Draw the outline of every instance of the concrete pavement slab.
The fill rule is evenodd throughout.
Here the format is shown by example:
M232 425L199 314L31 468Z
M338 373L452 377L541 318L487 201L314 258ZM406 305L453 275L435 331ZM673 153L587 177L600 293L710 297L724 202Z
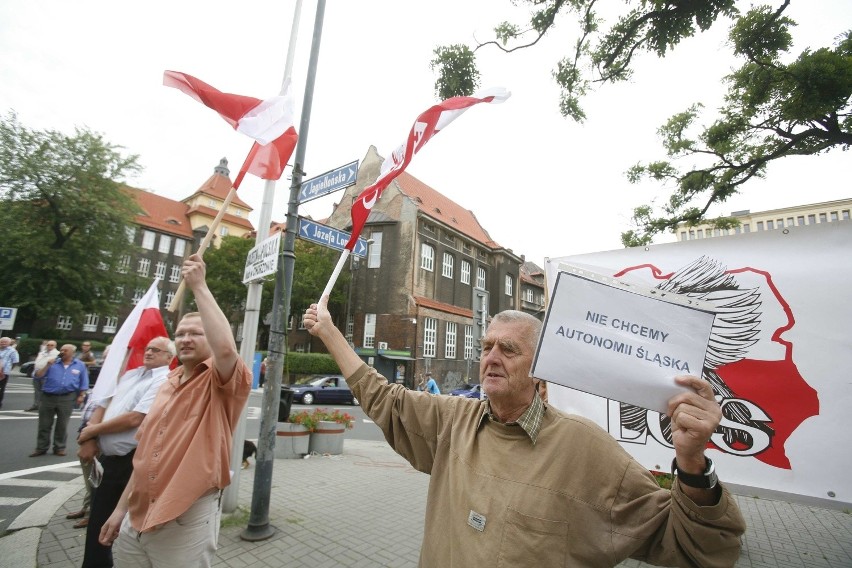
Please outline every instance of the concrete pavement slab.
M346 440L341 456L315 456L301 460L274 460L268 520L275 532L270 538L259 542L244 541L239 537L247 525L254 483L254 466L241 474L237 510L223 516L215 568L267 567L310 568L338 567L367 568L413 568L417 566L422 536L428 476L414 470L383 442ZM738 568L801 567L852 568L852 515L849 511L827 509L782 501L739 495L737 499L748 524ZM64 515L80 508L83 494L82 482L78 479L66 484L75 495L58 509L42 531L38 551L38 567L43 568L71 568L81 565L85 530L74 530ZM620 568L637 568L649 565L630 559L620 564Z

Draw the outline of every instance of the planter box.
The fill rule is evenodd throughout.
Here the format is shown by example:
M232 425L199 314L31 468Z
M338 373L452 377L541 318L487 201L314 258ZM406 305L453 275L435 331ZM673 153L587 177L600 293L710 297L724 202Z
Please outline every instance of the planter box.
M309 443L310 433L304 425L287 422L277 422L276 439L274 450L274 457L280 459L300 459L309 453Z
M315 431L310 433L310 440L309 449L311 453L326 454L336 455L337 454L342 454L345 430L345 426L341 424L331 421L320 421Z

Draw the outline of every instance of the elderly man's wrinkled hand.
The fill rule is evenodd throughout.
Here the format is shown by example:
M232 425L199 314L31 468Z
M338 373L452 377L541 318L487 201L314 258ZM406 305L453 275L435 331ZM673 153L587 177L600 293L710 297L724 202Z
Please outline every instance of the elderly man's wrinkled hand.
M687 375L676 377L675 382L690 389L673 397L668 401L667 415L671 417L672 435L679 466L688 467L688 462L704 463L704 451L711 436L719 425L722 415L720 406L715 399L711 384L705 380L694 376Z

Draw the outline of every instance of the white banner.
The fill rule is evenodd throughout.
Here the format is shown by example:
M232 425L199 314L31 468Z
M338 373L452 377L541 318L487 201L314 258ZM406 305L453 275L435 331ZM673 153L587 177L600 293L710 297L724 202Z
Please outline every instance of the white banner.
M627 277L668 292L684 294L710 303L716 314L702 375L713 384L723 411L723 420L708 449L722 479L736 484L852 504L852 457L847 433L852 430L852 311L850 284L852 280L852 222L834 222L815 225L549 259L546 264L547 285L551 294L560 265L567 263L617 278ZM666 471L673 455L668 420L659 413L552 384L549 399L558 408L589 417L609 431L622 446L649 469Z
M687 389L675 383L675 376L701 373L715 314L698 307L699 302L673 294L651 294L645 286L636 286L563 265L551 294L547 312L531 372L535 377L593 394L652 409L665 413L668 400Z

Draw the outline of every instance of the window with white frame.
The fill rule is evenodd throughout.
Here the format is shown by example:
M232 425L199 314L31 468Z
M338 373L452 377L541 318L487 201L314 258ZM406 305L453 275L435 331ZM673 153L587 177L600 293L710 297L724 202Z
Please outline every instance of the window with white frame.
M228 227L224 226L223 225L220 229L220 236L224 237L229 235L229 231Z
M444 252L443 254L442 273L442 277L453 278L454 266L454 257L449 252Z
M136 230L136 228L131 226L127 226L126 228L125 226L125 232L127 239L129 243L133 243L135 238Z
M181 266L177 264L171 266L169 278L169 282L173 283L177 283L180 281L181 271Z
M371 348L375 346L376 315L373 313L367 313L365 316L363 347L367 348Z
M523 291L523 299L525 302L534 303L534 294L532 288L528 288Z
M124 286L116 286L110 299L113 302L117 303L122 301L124 296Z
M139 259L138 269L137 271L140 276L147 277L149 273L151 263L150 259L144 258Z
M173 252L174 256L183 257L185 253L186 241L182 239L176 239L174 248Z
M103 333L107 333L111 334L116 333L117 328L117 324L118 318L115 316L107 316L105 320L102 330Z
M155 268L155 272L154 276L158 279L163 280L165 279L167 264L161 261L156 264Z
M122 274L126 274L129 270L131 265L131 255L122 255L118 263L117 267L117 271Z
M473 359L473 325L465 325L464 330L464 359L469 360Z
M434 271L434 247L425 243L421 243L421 268L428 271Z
M137 305L144 295L145 291L143 288L136 288L134 292L134 295L132 299L132 303L133 305Z
M174 300L176 293L175 291L171 291L167 293L166 297L166 301L165 305L166 307L171 306L171 305Z
M158 252L168 254L171 246L172 237L168 235L160 235L159 245L158 248Z
M477 267L476 287L482 289L486 289L486 272L485 268L480 266L481 267Z
M513 296L513 288L514 280L511 274L506 274L505 279L505 295L509 296Z
M72 326L72 318L69 316L59 315L57 321L56 327L58 330L62 330L66 331L71 330Z
M99 314L86 314L83 325L83 332L96 332L98 327L99 319Z
M426 357L436 357L437 335L437 319L426 317L424 323L424 333L423 356Z
M155 245L156 235L154 232L147 230L143 230L143 234L142 245L143 248L149 250L153 250Z
M371 236L373 242L368 245L368 249L367 268L381 268L381 262L382 240L383 234L381 231L374 231Z
M471 263L466 260L462 260L460 268L460 279L461 283L469 285L471 281Z
M446 322L445 349L445 358L450 359L456 359L457 326L455 322Z
M208 200L208 206L214 209L218 209L218 205L217 201L211 198L209 199Z
M105 271L109 269L109 265L102 259L109 259L111 256L108 251L100 250L100 259L98 263L98 269Z
M349 314L347 319L346 326L346 333L345 333L347 341L351 344L353 342L354 328L354 314Z

